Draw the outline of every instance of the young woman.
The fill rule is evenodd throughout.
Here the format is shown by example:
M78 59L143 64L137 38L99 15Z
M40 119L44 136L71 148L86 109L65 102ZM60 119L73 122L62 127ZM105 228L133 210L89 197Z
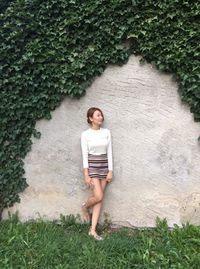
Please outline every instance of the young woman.
M104 239L96 233L96 229L104 195L104 191L106 187L107 183L112 182L112 171L113 169L112 154L111 133L109 129L100 127L104 120L104 115L100 108L92 107L87 110L87 121L91 127L81 133L81 143L83 163L83 171L87 187L93 189L93 195L88 198L87 202L82 205L83 219L86 222L90 220L89 218L90 216L88 210L91 207L93 207L91 228L90 226L89 234L98 240Z

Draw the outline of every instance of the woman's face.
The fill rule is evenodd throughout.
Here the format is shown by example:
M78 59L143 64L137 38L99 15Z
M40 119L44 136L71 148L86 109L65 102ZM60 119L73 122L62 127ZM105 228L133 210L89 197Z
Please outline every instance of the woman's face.
M90 117L91 122L92 120L92 125L101 125L103 121L103 119L102 115L100 111L96 110L93 114L93 117Z

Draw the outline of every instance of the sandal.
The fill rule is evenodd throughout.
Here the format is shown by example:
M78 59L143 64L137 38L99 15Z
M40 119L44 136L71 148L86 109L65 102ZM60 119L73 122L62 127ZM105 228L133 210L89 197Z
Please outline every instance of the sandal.
M91 236L97 240L100 240L98 241L103 240L103 237L99 236L96 232L94 233L91 232L91 229L88 234L90 236Z
M83 218L84 222L88 222L90 220L90 216L88 212L87 208L84 207L86 203L83 203L82 206Z

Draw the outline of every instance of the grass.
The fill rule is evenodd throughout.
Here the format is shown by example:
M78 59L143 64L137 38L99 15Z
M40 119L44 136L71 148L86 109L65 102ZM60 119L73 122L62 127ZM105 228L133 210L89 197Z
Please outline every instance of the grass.
M175 225L173 229L169 229L166 220L157 218L155 228L138 229L122 228L113 231L107 223L98 227L98 232L102 234L106 238L102 241L97 241L86 234L89 228L89 224L82 224L78 215L76 217L72 215L66 216L61 215L60 220L50 221L45 221L41 219L29 221L25 223L20 222L16 213L7 220L0 222L0 269L69 269L85 269L98 269L120 268L127 269L132 268L149 269L170 268L183 269L200 268L200 227L192 225L188 223L180 227Z

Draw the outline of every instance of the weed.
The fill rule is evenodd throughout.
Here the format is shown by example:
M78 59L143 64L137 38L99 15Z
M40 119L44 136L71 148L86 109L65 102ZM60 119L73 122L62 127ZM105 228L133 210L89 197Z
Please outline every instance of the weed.
M108 235L109 228L111 230L111 217L105 212L103 225L98 225L99 230L107 234L104 240L100 242L90 238L87 234L89 224L83 224L80 220L80 216L66 215L60 215L60 220L46 221L41 219L28 221L24 223L20 223L17 213L12 215L10 214L9 219L0 222L0 268L5 269L65 269L90 268L97 269L124 268L151 269L160 268L164 269L173 268L185 269L187 268L198 269L200 262L200 227L192 225L188 223L180 227L176 224L172 230L168 227L166 219L161 219L157 218L155 228L131 229L133 228L121 228Z

